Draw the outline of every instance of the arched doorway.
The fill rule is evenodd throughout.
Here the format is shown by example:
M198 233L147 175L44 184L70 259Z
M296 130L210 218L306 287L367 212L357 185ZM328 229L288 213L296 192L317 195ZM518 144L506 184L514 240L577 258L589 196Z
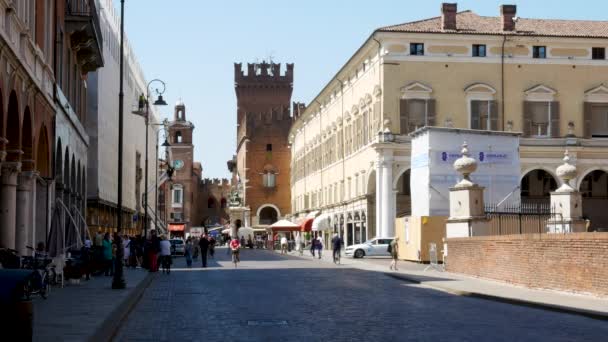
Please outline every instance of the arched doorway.
M583 198L583 216L590 220L590 225L589 229L593 231L608 231L608 173L602 170L594 170L586 175L581 182L579 188Z
M34 169L33 141L32 122L31 115L29 107L26 107L22 126L22 133L21 150L23 151L22 158L22 171L30 171Z
M408 168L398 179L396 189L397 192L396 197L396 216L398 217L411 215L411 201L410 178L411 171Z
M259 224L262 225L270 225L278 221L278 213L276 209L272 207L268 206L266 206L260 210L259 217Z
M9 98L7 117L6 138L8 141L6 145L7 156L6 157L6 161L13 162L17 162L21 160L21 139L20 132L21 134L20 118L16 93L12 91Z
M366 197L367 207L367 234L368 238L372 238L377 235L376 226L376 171L374 170L369 173L367 181Z
M40 130L38 139L37 143L36 154L36 168L39 172L42 177L50 177L50 167L49 148L48 135L47 131L46 126L43 125Z
M521 180L521 200L522 204L532 204L549 205L550 201L550 193L557 189L557 180L548 172L541 169L536 169L528 172Z

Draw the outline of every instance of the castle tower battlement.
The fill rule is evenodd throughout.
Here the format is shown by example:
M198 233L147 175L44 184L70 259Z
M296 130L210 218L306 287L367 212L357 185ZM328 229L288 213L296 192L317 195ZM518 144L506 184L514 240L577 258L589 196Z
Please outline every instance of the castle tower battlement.
M267 85L277 85L286 84L291 85L293 82L293 73L294 63L286 64L286 69L283 75L281 75L281 63L267 63L264 61L261 63L247 63L247 71L246 75L242 67L242 63L234 63L235 71L235 83L239 86L253 86L262 84Z

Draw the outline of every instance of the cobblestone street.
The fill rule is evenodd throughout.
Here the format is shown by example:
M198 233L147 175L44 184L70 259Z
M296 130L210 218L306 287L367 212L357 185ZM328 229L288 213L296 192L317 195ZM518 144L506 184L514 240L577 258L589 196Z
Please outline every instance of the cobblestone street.
M599 340L608 333L608 326L602 321L579 316L453 295L402 282L379 273L333 265L323 262L273 254L267 251L247 250L242 251L242 261L236 270L231 263L225 249L220 248L208 269L200 269L200 261L191 269L187 269L183 258L176 258L170 275L159 274L120 328L115 340L126 341L332 341L362 340L367 341L401 341L406 340L517 341L586 341Z

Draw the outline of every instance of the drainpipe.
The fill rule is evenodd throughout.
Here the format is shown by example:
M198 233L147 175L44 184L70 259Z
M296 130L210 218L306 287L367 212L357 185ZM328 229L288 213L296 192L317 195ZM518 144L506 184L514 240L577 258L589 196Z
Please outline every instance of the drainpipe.
M505 128L505 45L507 40L507 36L503 35L502 47L501 56L501 100L502 122L502 129L504 132Z

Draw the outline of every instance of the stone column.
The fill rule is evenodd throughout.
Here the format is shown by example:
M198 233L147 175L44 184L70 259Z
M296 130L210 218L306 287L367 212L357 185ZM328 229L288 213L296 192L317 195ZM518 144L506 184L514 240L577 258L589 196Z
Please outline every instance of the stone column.
M22 255L28 254L28 251L25 246L31 243L33 232L34 218L32 217L33 195L33 191L36 174L34 171L23 171L18 176L18 181L16 197L16 224L15 249Z
M16 201L17 179L18 174L21 168L21 162L3 162L1 169L0 209L0 246L15 249L16 222Z
M382 233L381 237L392 237L394 234L395 226L395 211L393 187L392 188L393 178L393 155L392 150L384 150L382 153L380 166L382 170L381 193L382 202L381 209L381 217Z
M382 161L379 155L376 164L376 175L375 180L376 184L375 187L376 191L375 212L376 218L375 216L376 226L376 236L378 237L383 236L382 213L383 201L382 190L382 186L381 186L383 174Z
M450 216L447 221L446 228L446 238L461 237L479 236L488 234L489 226L485 213L483 195L484 188L471 181L470 174L477 170L477 161L469 156L467 144L464 142L462 150L462 157L458 159L454 162L454 169L463 175L463 179L450 189L450 195L449 199L450 207Z
M568 150L566 150L563 157L564 164L560 165L556 170L556 174L562 180L563 185L550 195L551 209L551 217L547 222L547 232L554 233L586 232L585 223L582 217L582 194L576 190L568 183L577 176L577 170L575 166L571 164Z

